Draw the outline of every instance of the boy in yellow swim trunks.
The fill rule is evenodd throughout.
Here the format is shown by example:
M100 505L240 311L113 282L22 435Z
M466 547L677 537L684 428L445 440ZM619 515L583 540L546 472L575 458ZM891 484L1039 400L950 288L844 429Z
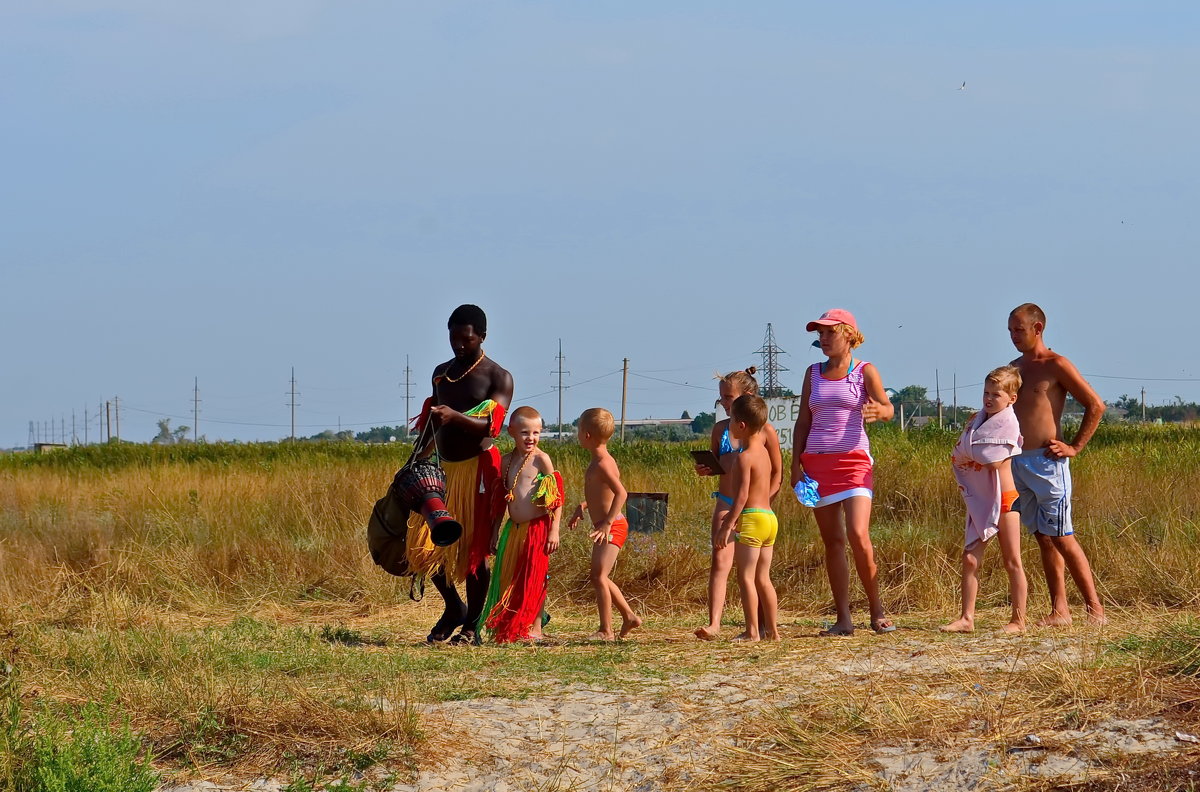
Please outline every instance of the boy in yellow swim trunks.
M734 557L745 620L745 631L733 639L740 641L778 640L777 611L777 596L770 577L770 568L778 526L777 519L770 506L771 480L771 462L762 431L767 422L767 405L759 396L744 393L732 403L729 431L740 443L742 451L737 457L730 472L733 478L733 505L724 517L717 539L720 549L736 538Z

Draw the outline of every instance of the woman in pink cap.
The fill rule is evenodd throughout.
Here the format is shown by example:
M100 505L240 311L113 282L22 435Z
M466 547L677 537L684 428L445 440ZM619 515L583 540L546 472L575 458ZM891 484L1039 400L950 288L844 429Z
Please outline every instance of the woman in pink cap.
M894 410L884 390L880 374L872 364L854 358L853 351L865 341L853 315L844 309L831 309L805 328L818 333L820 346L828 361L811 365L803 385L801 410L795 426L791 483L794 488L803 481L809 485L809 495L801 501L812 506L825 547L826 567L837 612L837 621L821 635L851 635L854 630L850 611L849 572L845 551L848 542L868 599L871 629L880 634L896 629L892 621L885 616L878 593L877 572L869 531L873 491L872 460L864 423L891 420ZM816 496L810 491L815 480Z

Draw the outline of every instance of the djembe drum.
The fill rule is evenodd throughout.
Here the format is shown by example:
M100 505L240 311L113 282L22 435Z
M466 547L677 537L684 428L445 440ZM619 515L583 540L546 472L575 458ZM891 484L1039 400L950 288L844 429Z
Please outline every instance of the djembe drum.
M405 467L396 474L392 486L395 495L410 511L419 511L429 525L431 541L434 545L443 547L455 543L463 535L463 527L448 511L444 500L446 488L445 474L440 465L427 459L420 459Z

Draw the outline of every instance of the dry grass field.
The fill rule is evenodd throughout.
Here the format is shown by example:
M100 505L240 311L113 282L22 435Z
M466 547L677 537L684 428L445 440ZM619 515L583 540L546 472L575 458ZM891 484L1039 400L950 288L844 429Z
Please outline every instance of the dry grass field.
M973 636L940 636L935 627L956 612L962 507L946 462L954 437L934 429L902 435L885 426L871 435L878 468L874 531L885 601L902 628L896 634L829 641L814 638L830 607L814 522L791 498L780 497L781 538L775 564L786 638L779 646L744 647L687 640L703 615L711 483L695 477L684 445L636 443L613 448L629 490L671 493L666 531L632 537L615 577L648 622L635 641L600 646L577 640L591 631L586 536L569 533L551 568L552 645L431 651L419 642L437 614L433 602L410 603L408 583L381 573L365 553L364 520L403 456L402 448L337 445L90 447L42 457L0 456L0 790L74 789L50 777L83 766L108 767L115 780L78 789L136 789L113 768L132 755L150 759L145 779L263 781L262 790L508 788L573 789L696 788L781 789L957 788L954 773L983 777L984 787L1199 788L1196 745L1173 734L1196 735L1200 718L1200 563L1200 429L1105 427L1074 466L1076 524L1114 622L1102 631L1081 626L1002 640L982 629ZM998 559L989 557L981 582L981 624L988 629L1003 622L1007 586ZM547 446L572 487L586 458L577 446ZM1047 606L1034 544L1026 543L1032 616ZM90 727L109 738L107 754L72 753L62 748ZM646 739L656 748L644 756L627 753ZM622 712L630 734L605 719ZM734 624L740 608L731 597L726 618ZM31 787L30 767L47 777Z

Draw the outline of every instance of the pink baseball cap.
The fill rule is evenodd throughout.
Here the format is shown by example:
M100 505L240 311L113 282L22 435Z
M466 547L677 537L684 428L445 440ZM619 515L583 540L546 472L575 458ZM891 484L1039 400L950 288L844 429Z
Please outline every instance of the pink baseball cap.
M853 314L844 309L836 308L825 312L816 320L809 322L806 327L806 331L812 332L819 326L833 326L841 324L845 324L857 330L857 324Z

